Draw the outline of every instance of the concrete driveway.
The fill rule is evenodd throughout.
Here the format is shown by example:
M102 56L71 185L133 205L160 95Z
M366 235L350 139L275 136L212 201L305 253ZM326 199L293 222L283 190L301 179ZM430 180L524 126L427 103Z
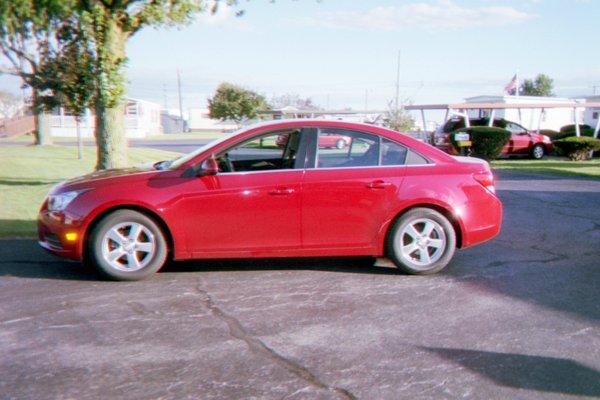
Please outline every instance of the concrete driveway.
M502 173L498 191L506 207L502 235L487 244L458 252L448 270L436 276L416 277L403 275L392 269L368 267L363 259L219 261L174 264L150 280L133 283L100 282L93 272L42 253L33 240L0 240L0 397L4 399L386 399L468 398L481 399L556 399L600 396L600 182L535 174Z

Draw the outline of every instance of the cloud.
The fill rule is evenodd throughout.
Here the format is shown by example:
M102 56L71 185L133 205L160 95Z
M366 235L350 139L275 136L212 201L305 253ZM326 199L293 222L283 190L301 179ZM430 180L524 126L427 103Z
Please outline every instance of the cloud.
M502 6L463 7L450 0L439 0L435 2L418 2L397 6L379 6L366 11L355 11L321 12L314 18L297 18L293 21L298 25L339 29L397 30L409 27L422 27L431 30L456 29L463 29L475 27L497 27L521 23L536 18L536 16L516 9L512 7Z

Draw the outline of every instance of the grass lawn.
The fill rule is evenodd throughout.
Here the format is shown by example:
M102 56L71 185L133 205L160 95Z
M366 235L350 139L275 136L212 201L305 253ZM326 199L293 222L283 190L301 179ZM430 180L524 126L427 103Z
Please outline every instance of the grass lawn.
M77 147L55 146L7 146L0 148L0 238L13 237L32 237L36 236L35 222L39 208L49 189L57 183L65 179L92 172L94 168L96 157L96 148L88 147L84 148L84 160L77 160ZM181 154L158 150L142 148L129 148L130 165L174 158Z
M561 174L596 178L600 178L600 158L596 158L586 161L571 161L567 158L563 157L548 157L542 160L496 160L491 163L491 166L496 169L516 170L523 171L549 173Z
M229 132L213 131L208 131L204 132L193 132L170 134L164 134L147 136L146 138L138 138L130 139L128 140L141 141L169 141L188 140L217 139L230 134ZM4 141L7 142L17 142L27 144L33 143L33 135L21 135L12 137L0 138L0 143ZM53 144L68 143L76 142L77 137L52 137ZM93 142L95 138L91 137L83 137L84 142Z

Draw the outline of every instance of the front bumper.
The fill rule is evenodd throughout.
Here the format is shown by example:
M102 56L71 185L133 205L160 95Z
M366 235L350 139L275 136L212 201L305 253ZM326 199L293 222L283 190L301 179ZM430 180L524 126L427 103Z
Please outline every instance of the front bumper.
M41 210L38 216L37 222L39 245L45 250L55 255L69 259L79 261L82 259L83 247L82 245L84 232L80 219L65 212L50 212L46 210ZM67 234L75 235L76 239L67 240Z

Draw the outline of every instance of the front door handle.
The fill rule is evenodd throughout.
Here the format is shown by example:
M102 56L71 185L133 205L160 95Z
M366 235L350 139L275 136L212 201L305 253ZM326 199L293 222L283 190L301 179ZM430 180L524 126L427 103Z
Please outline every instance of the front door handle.
M367 184L367 187L371 189L384 189L392 185L392 183L383 181L384 180L377 180Z
M289 195L293 193L294 193L294 189L290 188L284 188L276 188L269 191L269 195Z

